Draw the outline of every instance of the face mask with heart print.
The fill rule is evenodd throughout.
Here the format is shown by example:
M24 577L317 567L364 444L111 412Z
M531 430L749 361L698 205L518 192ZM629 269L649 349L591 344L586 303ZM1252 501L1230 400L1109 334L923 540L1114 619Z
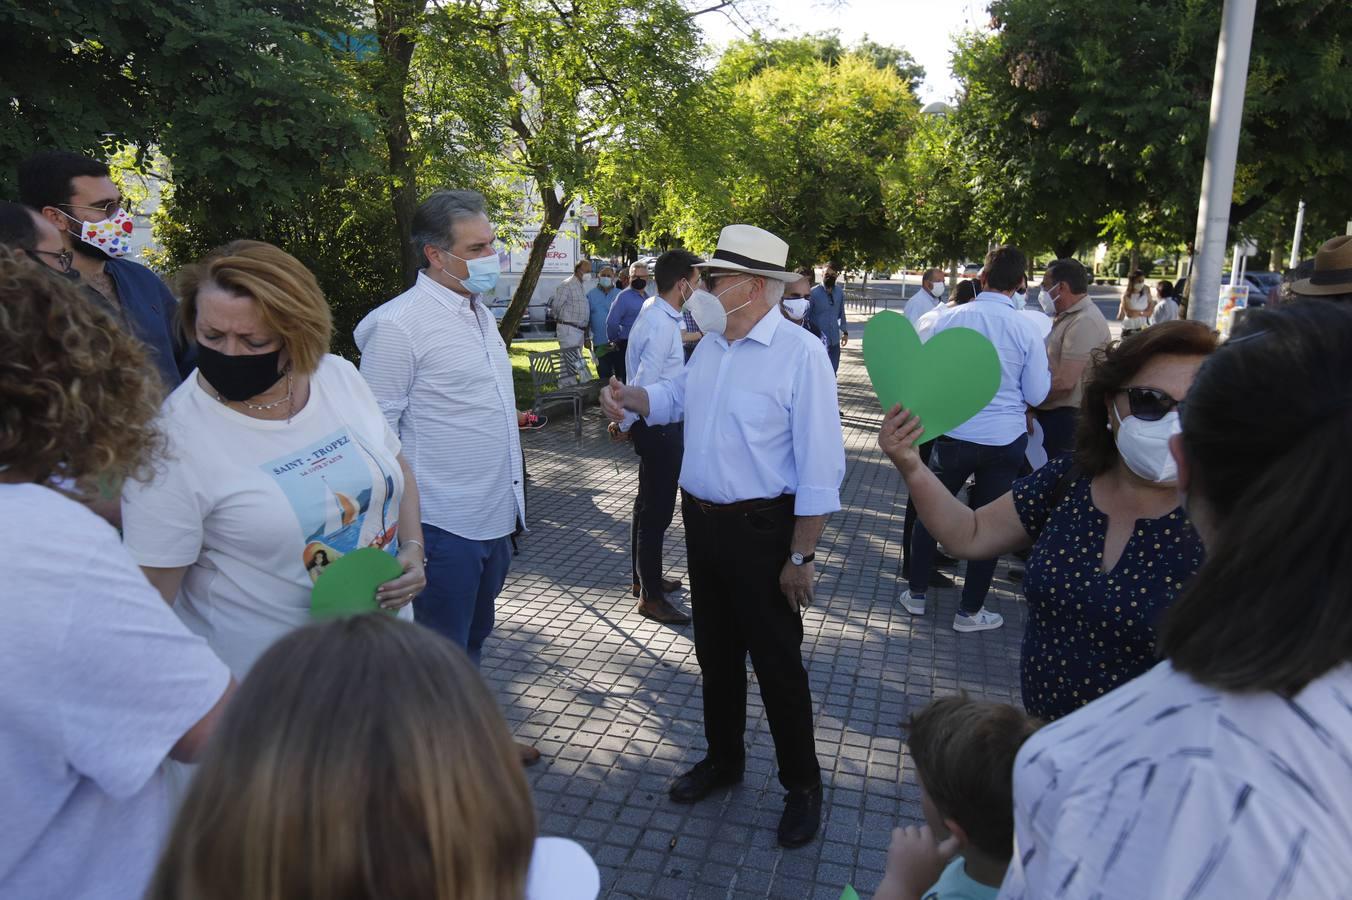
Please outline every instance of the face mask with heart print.
M131 216L120 206L112 217L94 221L81 221L63 212L69 218L80 223L80 237L82 242L101 251L109 257L118 258L126 255L131 249L130 240L134 226Z

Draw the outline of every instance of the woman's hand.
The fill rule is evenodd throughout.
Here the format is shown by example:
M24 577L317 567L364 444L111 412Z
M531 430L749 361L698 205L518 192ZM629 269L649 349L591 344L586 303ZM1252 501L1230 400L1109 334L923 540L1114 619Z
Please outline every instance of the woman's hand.
M923 430L923 425L916 415L896 404L883 420L878 439L879 446L892 461L904 478L908 477L923 465L914 442Z
M381 608L387 610L397 610L406 605L422 592L426 585L424 561L421 549L414 543L403 543L397 557L403 568L403 575L381 585L376 592L376 599Z

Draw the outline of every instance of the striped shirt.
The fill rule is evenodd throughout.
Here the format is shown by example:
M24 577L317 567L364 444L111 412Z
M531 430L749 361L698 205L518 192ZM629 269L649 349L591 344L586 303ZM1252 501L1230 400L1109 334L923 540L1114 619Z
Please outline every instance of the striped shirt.
M490 540L513 534L518 518L525 524L522 459L510 362L493 316L483 304L444 287L422 272L412 288L366 315L353 333L362 357L360 369L392 429L399 435L405 458L416 476L423 522L468 540Z
M1037 732L1020 750L1014 768L1016 847L999 897L1199 900L1205 898L1261 898L1265 900L1347 897L1352 889L1352 663L1328 672L1290 700L1272 693L1236 694L1205 687L1166 663Z

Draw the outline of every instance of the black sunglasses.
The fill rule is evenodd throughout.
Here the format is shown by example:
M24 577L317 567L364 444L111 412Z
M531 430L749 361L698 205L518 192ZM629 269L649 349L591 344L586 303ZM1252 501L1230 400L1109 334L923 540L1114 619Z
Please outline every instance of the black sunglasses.
M1145 421L1158 421L1170 412L1181 405L1182 401L1177 400L1168 394L1157 389L1133 387L1124 389L1129 403L1130 414L1136 418Z

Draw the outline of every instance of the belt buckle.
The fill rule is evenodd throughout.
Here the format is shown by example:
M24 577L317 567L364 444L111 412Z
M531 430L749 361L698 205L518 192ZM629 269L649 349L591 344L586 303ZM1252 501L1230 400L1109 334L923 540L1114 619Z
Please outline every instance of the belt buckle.
M707 515L712 514L715 505L696 496L695 501L701 512Z

